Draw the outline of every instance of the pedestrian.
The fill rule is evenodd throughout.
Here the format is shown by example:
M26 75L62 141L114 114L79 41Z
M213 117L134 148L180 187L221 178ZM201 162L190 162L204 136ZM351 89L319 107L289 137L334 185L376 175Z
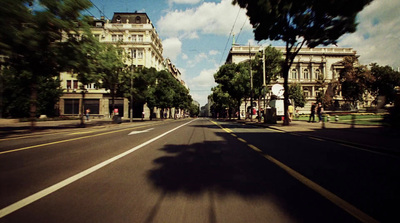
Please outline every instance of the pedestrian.
M294 106L290 103L289 104L288 109L289 119L290 123L291 122L293 118L294 108Z
M317 109L317 113L319 120L319 122L322 122L322 118L323 108L321 102L319 102L318 105Z
M315 123L315 115L316 107L315 103L312 103L310 116L309 117L309 121L307 122L311 122L311 118L313 123L314 121Z
M86 120L89 121L90 109L88 109L90 108L86 109L85 116L86 114Z

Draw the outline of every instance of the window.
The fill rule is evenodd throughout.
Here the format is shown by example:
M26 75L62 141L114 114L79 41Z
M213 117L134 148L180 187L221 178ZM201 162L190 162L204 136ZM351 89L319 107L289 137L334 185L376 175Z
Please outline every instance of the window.
M71 80L67 80L67 89L71 89L72 85L71 84Z
M99 114L99 99L85 99L85 109L90 109L90 114Z
M138 35L138 42L143 42L143 35Z
M118 16L116 18L117 23L121 23L121 18L122 17Z
M141 22L141 20L140 16L137 16L135 19L135 23L138 24L142 23Z
M139 59L142 59L143 57L143 50L138 50L137 55Z
M320 71L321 70L317 69L315 71L315 79L318 79L319 74L320 76Z
M293 69L292 72L292 76L291 77L292 79L296 79L297 77L297 73L296 69Z
M64 102L64 114L79 114L79 99L65 99Z
M95 89L95 84L93 83L86 85L86 89Z
M304 79L308 80L309 78L309 74L308 69L304 69L303 73L304 71Z
M123 35L118 35L118 41L124 42L123 41Z
M136 35L132 35L131 37L133 42L136 42L137 40L136 41L137 37Z
M117 35L112 35L112 42L117 42Z
M103 26L102 22L96 22L95 26L98 27L102 27Z
M78 89L78 81L77 80L73 80L73 87L74 89Z
M136 49L131 49L131 58L136 58Z
M95 34L94 36L96 40L100 40L100 35L99 34Z

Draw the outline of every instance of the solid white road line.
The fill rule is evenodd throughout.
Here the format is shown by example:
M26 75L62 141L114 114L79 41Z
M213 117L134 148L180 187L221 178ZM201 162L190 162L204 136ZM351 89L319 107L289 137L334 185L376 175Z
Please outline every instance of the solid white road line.
M119 159L124 157L137 150L153 142L174 131L196 120L196 119L181 125L162 134L127 151L107 160L92 167L79 173L56 184L25 198L10 205L0 210L0 218L1 218L26 206L54 192L82 178L100 169L105 166L114 162Z

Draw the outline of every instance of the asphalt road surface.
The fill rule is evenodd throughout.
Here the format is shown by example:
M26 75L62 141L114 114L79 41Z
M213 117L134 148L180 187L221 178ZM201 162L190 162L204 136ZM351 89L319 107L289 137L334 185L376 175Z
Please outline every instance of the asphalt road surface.
M263 128L207 119L187 119L161 122L146 122L140 125L114 125L93 128L61 130L0 139L0 222L98 222L183 223L304 222L400 222L398 213L400 197L400 166L399 157L381 154L343 144Z

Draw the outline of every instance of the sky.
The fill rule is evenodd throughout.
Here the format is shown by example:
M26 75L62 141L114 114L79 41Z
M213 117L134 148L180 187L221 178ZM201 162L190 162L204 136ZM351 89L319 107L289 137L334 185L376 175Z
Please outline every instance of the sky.
M253 30L246 15L246 10L233 5L230 0L106 0L91 0L94 5L88 12L98 18L103 14L111 20L114 12L143 12L147 13L162 41L164 58L170 58L172 62L182 72L182 78L188 86L193 99L203 106L207 103L207 98L211 93L211 88L216 86L213 76L220 66L224 64L232 44L234 34L236 44L245 45L265 45L282 46L282 42L261 41L257 43L254 39ZM395 68L400 67L400 15L399 17L400 1L396 0L375 0L359 13L357 19L358 25L357 32L343 35L338 41L337 47L350 47L356 50L361 64L377 63L382 66L388 65Z

